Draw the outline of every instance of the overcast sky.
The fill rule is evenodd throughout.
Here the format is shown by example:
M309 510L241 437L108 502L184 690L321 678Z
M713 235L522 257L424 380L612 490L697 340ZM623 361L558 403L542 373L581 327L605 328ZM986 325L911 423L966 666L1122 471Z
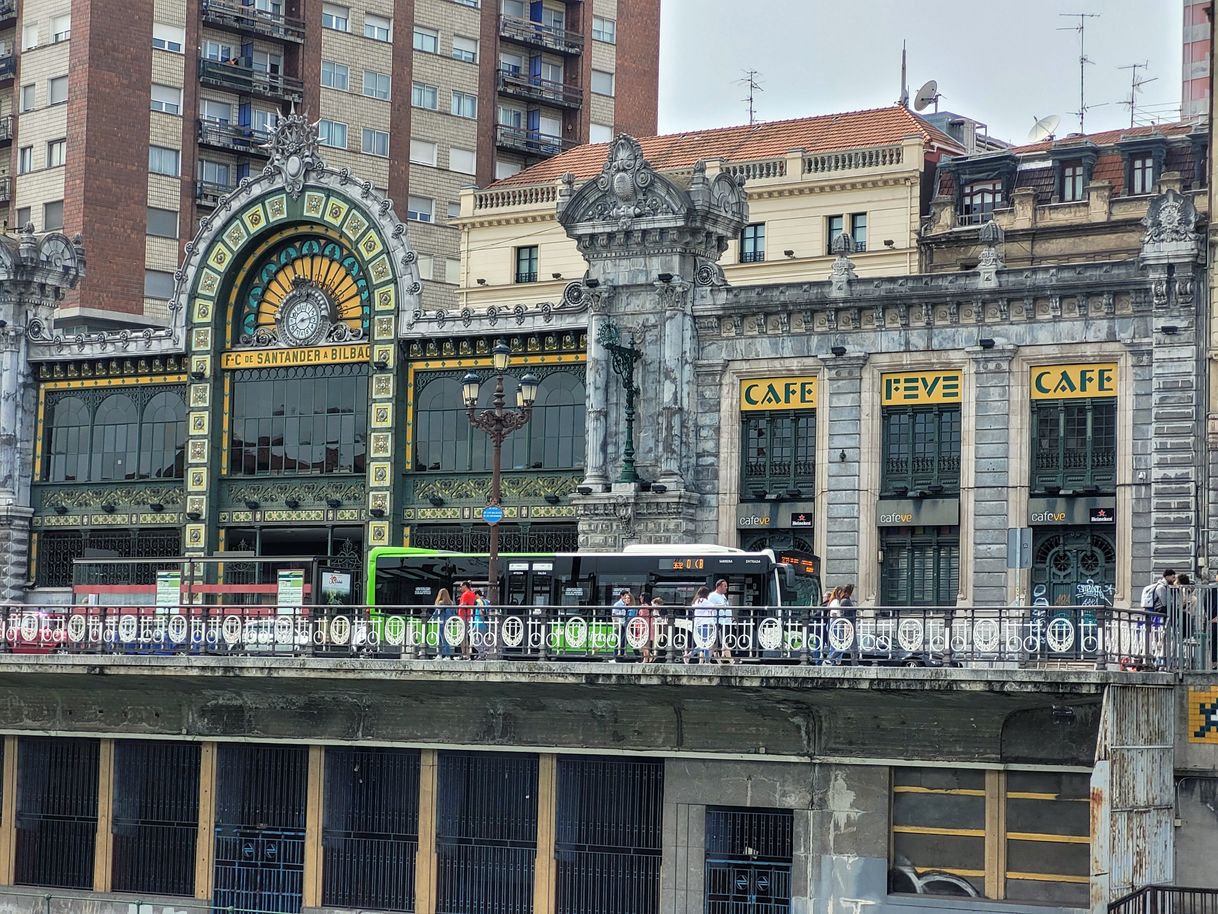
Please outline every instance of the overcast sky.
M750 67L759 71L758 120L773 120L883 106L893 103L899 96L901 42L908 41L910 99L927 79L937 79L943 108L987 122L994 136L1022 143L1037 116L1061 114L1060 136L1078 130L1078 33L1056 30L1078 23L1058 13L1099 12L1101 17L1086 20L1086 54L1094 63L1086 67L1086 132L1127 127L1130 71L1118 67L1149 61L1148 83L1139 95L1138 107L1178 117L1181 86L1182 0L791 0L662 0L660 130L665 133L747 123L746 88L737 82Z

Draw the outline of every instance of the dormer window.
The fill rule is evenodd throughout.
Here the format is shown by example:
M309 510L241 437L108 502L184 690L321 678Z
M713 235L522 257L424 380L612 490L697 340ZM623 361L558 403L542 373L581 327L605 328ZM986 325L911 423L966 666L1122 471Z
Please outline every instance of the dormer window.
M1085 169L1082 160L1075 160L1064 164L1062 168L1062 182L1060 199L1064 202L1077 202L1083 200L1085 181Z
M1129 193L1133 195L1143 195L1152 193L1155 185L1155 163L1154 156L1149 153L1134 155L1130 161L1130 173L1131 177Z
M976 181L968 184L963 188L960 220L961 224L979 224L990 221L993 212L1002 202L1002 183L999 179L988 181Z

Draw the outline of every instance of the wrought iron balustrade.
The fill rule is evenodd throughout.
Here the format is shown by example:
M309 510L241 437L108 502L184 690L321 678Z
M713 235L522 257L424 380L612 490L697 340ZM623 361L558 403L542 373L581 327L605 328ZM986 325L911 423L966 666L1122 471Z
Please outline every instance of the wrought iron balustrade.
M583 95L580 89L563 83L544 79L513 70L501 69L497 71L498 90L503 94L549 103L562 107L579 108L582 104Z
M4 24L7 20L15 18L16 14L16 0L0 0L0 25Z
M530 20L506 16L501 16L499 26L500 36L511 40L544 48L566 54L581 54L585 43L581 34Z
M750 263L765 262L765 253L763 249L759 251L750 251L742 252L740 256L740 263Z
M13 137L13 118L11 114L0 118L0 143L6 143L11 141Z
M12 54L0 56L0 81L12 79L15 75L16 69L16 57Z
M543 134L538 131L501 125L496 126L496 144L500 147L536 156L550 156L575 147L579 142L547 134Z
M258 131L251 127L235 125L199 118L198 125L199 144L215 148L219 148L262 157L268 157L269 151L265 146L270 135L263 131Z
M1036 448L1034 452L1033 489L1041 489L1051 485L1063 488L1076 488L1094 486L1110 490L1116 485L1116 448L1064 449L1056 447Z
M960 469L960 456L956 453L937 455L887 457L884 463L884 478L882 486L884 492L891 492L900 486L909 491L916 491L934 486L941 487L941 493L953 494L959 491Z
M7 176L0 177L0 202L7 202L11 200L11 186L12 184L11 177L6 175Z
M856 609L840 615L818 607L736 607L717 615L675 605L651 617L623 615L621 607L565 606L509 606L484 608L472 620L428 606L333 606L279 607L270 593L271 605L147 605L7 606L0 609L0 643L7 652L173 656L393 657L405 660L430 660L468 653L472 658L563 662L620 659L675 664L726 649L735 661L750 664L809 664L949 667L971 665L1033 668L1054 663L1132 670L1205 669L1211 650L1197 647L1197 628L1183 612L1160 615L1108 606L883 608Z
M298 43L303 43L305 36L305 22L301 19L257 9L254 5L233 0L202 0L200 13L204 22L245 34L250 34Z
M217 206L222 198L234 190L235 186L203 181L197 181L195 187L195 198L199 205L213 207Z
M201 58L199 65L199 78L202 83L234 91L243 94L250 94L272 99L299 102L303 101L303 81L297 78L270 72L237 62L223 61Z

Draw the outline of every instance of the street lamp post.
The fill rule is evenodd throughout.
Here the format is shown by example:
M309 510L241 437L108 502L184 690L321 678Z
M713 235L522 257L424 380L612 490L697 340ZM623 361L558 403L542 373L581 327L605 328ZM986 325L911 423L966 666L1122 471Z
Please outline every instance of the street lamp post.
M500 340L492 349L492 365L497 378L491 408L478 411L478 400L481 380L475 372L467 373L463 380L463 397L471 426L487 434L493 445L491 489L487 505L501 506L501 454L503 442L510 433L526 425L530 419L532 407L537 395L539 380L529 372L520 378L516 398L516 409L505 409L505 372L511 359L511 351L507 344ZM498 570L498 523L492 523L489 532L488 569L488 601L493 606L499 605Z
M635 463L634 430L635 398L639 391L635 383L635 364L642 356L632 332L628 344L622 344L619 328L609 320L605 320L598 331L597 340L612 356L612 370L621 378L625 395L625 405L626 435L622 458L622 470L617 481L621 483L638 483L639 479Z

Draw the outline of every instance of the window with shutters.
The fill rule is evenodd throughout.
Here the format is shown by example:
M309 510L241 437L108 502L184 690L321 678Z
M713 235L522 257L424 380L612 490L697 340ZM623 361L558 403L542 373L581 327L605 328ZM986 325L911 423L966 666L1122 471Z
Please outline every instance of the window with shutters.
M880 544L883 557L881 564L881 605L888 607L917 606L955 606L959 588L959 527L937 527L885 528L881 530Z
M1039 401L1033 404L1033 454L1031 487L1041 493L1050 487L1073 489L1095 489L1099 493L1114 494L1116 482L1116 398L1094 398L1096 399Z
M961 437L961 410L959 405L929 405L915 407L883 406L883 466L881 490L884 495L904 497L912 493L936 496L959 493Z

